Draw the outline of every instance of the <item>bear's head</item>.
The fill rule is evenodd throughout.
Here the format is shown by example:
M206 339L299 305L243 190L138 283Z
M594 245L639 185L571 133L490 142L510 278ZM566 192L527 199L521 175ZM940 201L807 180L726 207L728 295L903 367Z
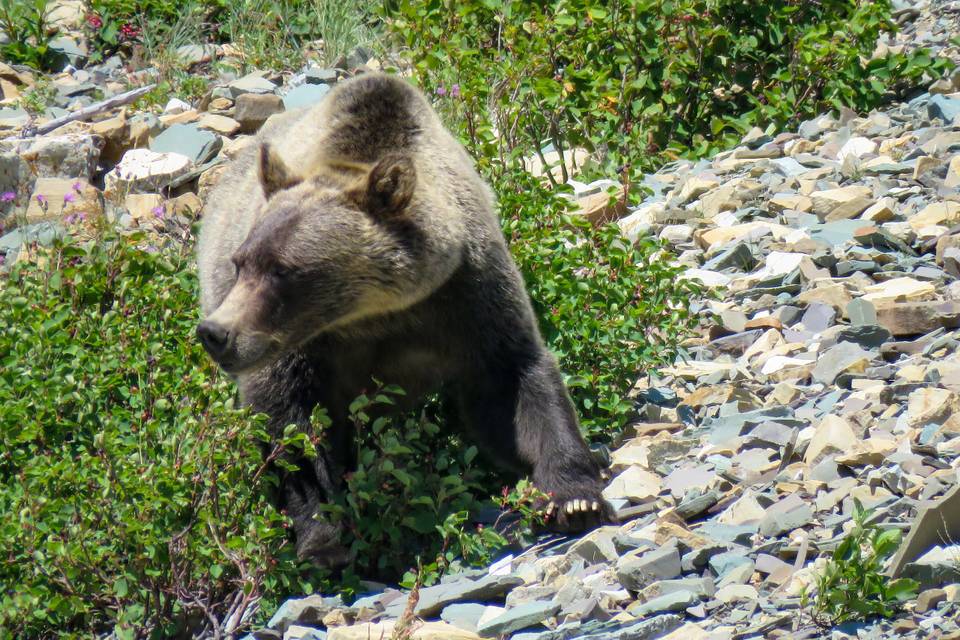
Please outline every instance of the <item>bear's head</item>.
M266 143L260 149L258 168L264 202L246 239L230 257L237 273L231 288L219 306L198 326L197 333L204 347L222 367L235 374L261 367L323 332L341 328L373 316L400 310L427 296L433 286L429 281L430 246L414 207L417 174L412 158L402 154L387 155L371 165L334 161L325 162L304 177L293 172Z

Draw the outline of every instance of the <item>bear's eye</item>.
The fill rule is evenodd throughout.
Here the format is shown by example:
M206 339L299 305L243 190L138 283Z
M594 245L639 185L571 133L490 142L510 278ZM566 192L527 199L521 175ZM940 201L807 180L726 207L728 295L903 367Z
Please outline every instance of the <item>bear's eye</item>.
M271 273L275 278L282 279L286 278L291 274L291 270L285 266L279 264L272 267Z

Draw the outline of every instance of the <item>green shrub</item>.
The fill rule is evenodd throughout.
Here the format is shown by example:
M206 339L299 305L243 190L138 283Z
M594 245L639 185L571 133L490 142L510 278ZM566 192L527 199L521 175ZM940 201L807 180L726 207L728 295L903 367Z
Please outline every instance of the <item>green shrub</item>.
M163 638L220 631L264 621L286 595L356 589L360 576L396 579L419 564L421 581L432 582L453 563L482 564L507 540L492 529L474 529L468 516L490 501L492 477L473 464L478 451L436 425L434 402L416 414L370 420L369 407L390 402L398 390L385 389L354 401L350 413L360 441L357 465L328 514L342 522L356 559L339 582L297 563L288 535L289 521L269 503L278 480L264 462L264 452L300 451L310 455L321 441L324 411L315 411L314 431L288 427L282 435L265 431L265 418L234 408L235 384L217 372L195 340L197 285L189 243L149 247L146 238L132 235L83 246L72 240L40 255L38 264L15 264L9 278L0 280L0 513L0 639L43 637L91 637L116 628L119 638ZM534 518L532 489L522 487L499 501L523 516L515 535L523 535Z
M286 592L302 590L283 519L263 498L264 483L271 479L262 468L263 422L233 408L233 383L218 375L193 337L197 287L185 248L147 252L137 247L136 237L84 248L70 242L47 256L47 267L16 266L8 281L0 281L0 429L0 571L0 638L68 637L99 633L118 625L120 637L171 637L186 628L204 626L204 606L215 619L224 620L233 606L241 612L263 595L265 607Z
M679 351L680 342L695 328L698 318L690 312L690 303L705 292L697 281L679 278L682 271L656 241L647 238L631 245L614 224L596 228L568 212L569 203L523 171L514 169L495 178L503 224L513 254L522 270L548 346L557 355L586 434L595 440L607 440L636 414L627 394L642 372L650 367L672 363Z
M864 509L860 501L854 500L853 527L834 552L823 572L816 579L816 593L812 614L815 621L824 626L833 626L849 620L864 620L876 617L892 617L899 609L902 603L916 597L918 583L910 579L891 579L882 573L884 564L898 549L902 536L898 529L883 530L878 526L869 522L872 512ZM804 607L808 604L804 595Z
M42 70L51 70L63 57L48 46L52 37L47 20L47 0L0 0L0 31L7 37L7 42L0 46L0 59L6 60L12 63L23 64Z
M394 405L394 397L403 393L397 387L386 387L355 399L350 408L350 420L354 427L359 451L355 468L347 474L345 491L326 509L327 517L344 525L344 542L356 558L341 586L351 586L353 577L395 580L416 565L421 567L421 583L430 584L451 564L486 565L492 554L509 541L494 529L470 526L470 517L488 504L495 477L473 463L479 453L476 447L463 441L449 426L442 428L436 414L440 405L433 399L422 409L405 415L371 418L368 413L384 405ZM504 488L500 505L508 512L522 516L511 534L512 541L527 534L539 515L530 506L538 494L526 483L512 493ZM329 423L320 409L314 415L315 432L320 434Z
M431 0L397 0L384 5L393 31L407 48L422 86L432 91L458 85L463 135L477 157L503 159L518 149L529 155L548 144L564 154L563 171L574 170L569 150L579 146L595 152L600 162L592 171L609 178L627 170L630 177L679 154L701 155L728 147L752 126L781 125L842 105L863 111L879 104L891 86L902 81L914 83L926 73L937 73L950 63L943 59L934 62L925 49L869 60L880 33L893 29L890 1L824 0L820 2L717 0Z

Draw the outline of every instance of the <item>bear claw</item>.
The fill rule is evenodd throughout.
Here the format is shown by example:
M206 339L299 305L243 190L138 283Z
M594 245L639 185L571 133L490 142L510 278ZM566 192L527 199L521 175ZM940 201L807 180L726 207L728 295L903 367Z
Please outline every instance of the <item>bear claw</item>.
M552 500L547 506L545 510L545 514L548 520L557 512L557 516L562 510L568 515L573 515L577 513L584 513L591 512L598 513L602 510L598 501L589 501L585 499L573 499L560 504Z

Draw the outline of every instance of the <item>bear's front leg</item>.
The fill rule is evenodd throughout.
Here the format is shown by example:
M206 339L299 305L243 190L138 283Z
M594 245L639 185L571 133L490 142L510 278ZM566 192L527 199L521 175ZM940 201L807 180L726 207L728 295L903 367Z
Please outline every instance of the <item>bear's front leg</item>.
M301 455L285 454L285 460L298 468L291 470L274 465L272 470L279 476L279 492L273 499L277 507L284 510L292 522L298 559L323 567L341 568L349 562L349 551L341 542L342 527L323 518L322 507L333 499L341 484L342 461L331 459L329 454L346 454L345 431L342 424L336 421L327 436L330 440L326 451L321 449L313 460ZM313 410L322 399L316 391L320 388L317 368L301 354L294 353L263 369L240 379L243 400L256 411L270 416L270 431L278 436L288 424L295 424L307 431L311 426L310 418Z
M545 505L549 528L563 532L581 532L612 521L611 510L600 494L604 486L602 470L581 435L574 410L554 359L545 350L538 352L515 370L492 371L481 380L472 380L468 388L461 390L461 403L465 421L480 438L494 458L522 473L529 472L535 486L550 497Z

